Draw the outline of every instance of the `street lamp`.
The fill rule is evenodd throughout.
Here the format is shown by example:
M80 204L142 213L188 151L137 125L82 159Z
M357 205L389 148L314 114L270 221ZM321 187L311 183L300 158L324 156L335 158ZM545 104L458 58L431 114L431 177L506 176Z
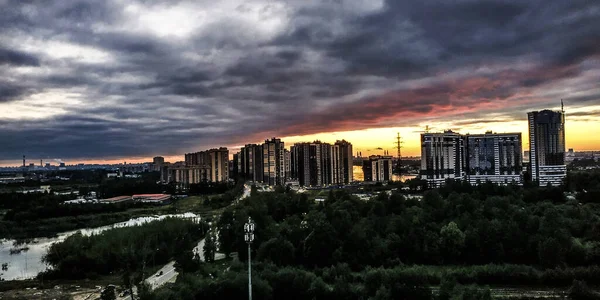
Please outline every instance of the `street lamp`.
M255 225L251 218L252 217L248 217L248 222L244 224L245 240L248 244L248 276L249 296L249 300L252 300L252 296L251 275L251 244L254 239L254 233Z

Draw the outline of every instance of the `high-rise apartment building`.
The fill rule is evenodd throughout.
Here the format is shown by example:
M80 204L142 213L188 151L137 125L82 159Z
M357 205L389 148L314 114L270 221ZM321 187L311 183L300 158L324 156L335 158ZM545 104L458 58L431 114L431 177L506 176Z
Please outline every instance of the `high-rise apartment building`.
M263 182L263 146L255 144L248 144L241 148L239 155L239 163L238 161L240 175L244 177L247 180L258 182Z
M229 180L229 153L228 148L222 147L217 149L211 149L206 151L208 155L210 170L210 178L212 182L225 182Z
M210 181L210 175L211 171L209 167L205 166L187 166L183 164L175 164L168 168L169 180L176 183L180 188L187 188L191 184L196 184L204 182Z
M240 175L240 166L241 168L240 159L240 152L233 154L233 158L231 162L230 160L230 178L235 179L237 179Z
M530 150L529 155L531 180L539 182L539 186L545 186L549 184L555 186L561 185L566 176L565 153L565 132L564 111L541 110L528 113L529 137Z
M301 186L320 186L332 184L333 175L332 174L332 157L331 152L332 146L327 143L323 143L319 141L316 141L312 143L297 143L291 147L291 158L292 166L291 170L292 178L297 179Z
M332 171L332 183L337 184L348 184L353 182L353 153L352 144L344 140L338 141L337 140L331 149Z
M484 134L466 135L465 140L466 155L465 164L466 179L472 184L476 184L489 181L498 184L522 183L522 155L521 157L522 146L521 133L496 133L488 132Z
M192 153L185 153L185 167L189 167L190 171L188 172L197 172L194 174L203 174L207 172L206 176L203 175L199 177L202 180L213 182L226 182L229 178L229 152L227 148L223 147L220 148ZM196 178L196 175L187 177ZM173 177L176 182L178 177ZM193 183L199 183L192 179Z
M388 156L372 155L367 159L363 161L363 165L364 181L369 182L386 182L392 180L393 170L392 156Z
M285 149L284 150L284 157L285 175L285 182L289 181L291 178L291 153L289 150Z
M153 160L152 170L155 171L161 171L163 164L164 166L165 160L164 162L164 157L158 156L156 157L154 157Z
M283 185L285 182L285 167L284 142L277 138L273 138L270 140L265 140L265 142L262 146L263 156L263 182L269 185Z
M421 165L420 178L427 180L429 187L438 187L444 184L447 179L460 179L464 178L464 172L463 168L464 162L464 140L460 134L450 131L446 131L442 133L427 133L421 134Z

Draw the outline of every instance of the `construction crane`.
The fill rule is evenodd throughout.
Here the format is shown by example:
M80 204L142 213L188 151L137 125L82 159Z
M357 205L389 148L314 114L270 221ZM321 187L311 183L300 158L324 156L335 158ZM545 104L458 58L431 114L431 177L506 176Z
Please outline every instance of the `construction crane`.
M429 133L432 128L428 125L427 126L426 124L425 129L426 130L416 131L414 132L421 133Z

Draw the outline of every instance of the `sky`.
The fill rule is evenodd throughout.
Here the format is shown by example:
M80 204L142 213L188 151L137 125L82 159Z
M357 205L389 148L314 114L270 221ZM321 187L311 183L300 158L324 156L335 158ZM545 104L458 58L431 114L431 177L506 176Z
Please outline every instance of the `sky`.
M233 0L207 1L95 0L46 1L0 0L0 164L19 164L22 154L33 160L80 162L149 161L155 154L181 161L183 153L224 146L234 150L241 145L277 136L289 144L300 141L347 139L363 154L384 154L379 148L393 152L396 133L403 135L403 155L419 155L419 135L428 125L432 131L451 129L462 133L523 132L523 147L528 148L526 111L560 108L560 99L565 100L567 147L582 150L600 150L600 1L571 1L371 0L327 0L317 1Z

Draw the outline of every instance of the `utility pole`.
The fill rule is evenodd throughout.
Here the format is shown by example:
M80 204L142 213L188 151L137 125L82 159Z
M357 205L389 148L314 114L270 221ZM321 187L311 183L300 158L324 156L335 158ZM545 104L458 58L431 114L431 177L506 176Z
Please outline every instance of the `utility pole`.
M398 168L399 175L401 175L401 150L402 146L401 144L403 143L401 139L400 133L398 131L396 139L396 145L398 160L397 168Z
M248 279L249 295L247 299L252 300L252 294L251 273L251 244L254 239L254 229L255 225L252 220L250 216L247 223L245 223L244 228L245 236L245 240L248 244Z

